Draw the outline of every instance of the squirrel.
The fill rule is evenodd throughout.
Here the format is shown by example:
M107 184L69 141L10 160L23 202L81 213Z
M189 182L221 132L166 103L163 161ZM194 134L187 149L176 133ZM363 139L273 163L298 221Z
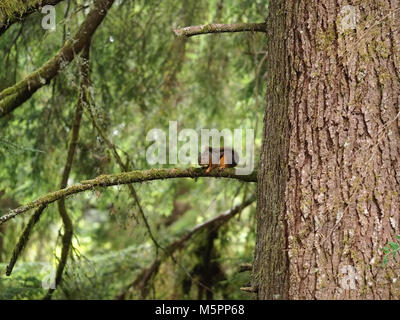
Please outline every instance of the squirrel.
M238 164L239 160L238 155L234 149L225 147L216 148L208 147L205 151L199 154L198 158L198 162L201 167L207 168L205 172L208 173L214 169L218 167L219 169L230 168L234 167ZM213 155L215 159L213 163Z

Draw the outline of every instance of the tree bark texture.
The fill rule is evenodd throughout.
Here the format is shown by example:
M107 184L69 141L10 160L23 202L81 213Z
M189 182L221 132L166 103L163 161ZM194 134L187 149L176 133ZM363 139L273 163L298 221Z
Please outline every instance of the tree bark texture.
M324 1L312 0L271 0L269 6L269 15L267 24L269 77L267 85L267 104L265 112L262 155L258 177L257 241L253 274L253 285L258 287L258 298L263 299L400 299L400 264L390 260L386 268L382 267L383 247L399 235L400 195L400 2L392 0L374 1L353 1L329 0Z

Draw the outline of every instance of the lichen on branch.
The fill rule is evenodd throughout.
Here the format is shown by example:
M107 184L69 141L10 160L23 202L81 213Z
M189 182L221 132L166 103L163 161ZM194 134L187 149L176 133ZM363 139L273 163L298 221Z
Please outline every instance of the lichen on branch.
M195 26L184 27L184 28L175 29L174 32L177 37L189 37L197 35L213 33L223 33L246 32L266 32L266 23L237 23L235 24L211 24Z
M25 205L19 207L8 212L7 214L0 217L0 225L13 218L36 207L43 205L47 205L65 197L66 198L72 195L91 190L97 187L107 187L148 181L168 179L179 178L197 178L202 177L225 178L235 179L245 182L257 182L257 172L255 171L249 175L236 175L234 168L223 169L223 170L216 169L207 174L203 168L192 168L182 169L178 168L168 169L159 169L139 170L115 174L103 175L91 180L86 180L66 188L49 193Z

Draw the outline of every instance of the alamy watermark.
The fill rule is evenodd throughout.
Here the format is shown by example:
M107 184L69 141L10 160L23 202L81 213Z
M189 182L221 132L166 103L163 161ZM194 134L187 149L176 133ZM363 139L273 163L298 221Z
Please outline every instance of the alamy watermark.
M341 270L341 275L340 284L343 289L348 290L355 290L356 288L356 282L359 278L356 272L354 267L349 265L346 265L341 267L340 272Z
M356 29L356 23L357 17L356 8L351 5L346 5L341 8L340 14L341 18L340 27L342 32L351 29ZM41 24L43 29L47 30L56 31L56 8L52 5L46 5L41 8L41 13L45 15L42 19L42 23Z
M45 15L42 19L41 25L43 29L53 31L57 30L56 29L56 10L54 6L52 5L44 5L41 11L42 14L46 14Z
M346 5L341 8L340 14L341 18L340 27L342 32L349 30L356 30L357 16L356 8L350 5Z
M236 175L248 175L252 173L254 169L254 129L236 129L232 130L228 129L219 130L215 129L200 129L200 131L186 128L178 131L178 125L177 121L170 121L169 124L168 132L157 128L151 129L147 134L146 141L153 142L146 150L146 160L150 165L161 164L182 164L187 165L194 164L198 164L198 159L199 153L204 151L210 146L216 149L221 148L221 140L223 140L223 147L232 147L238 155L238 159L228 159L234 161L238 160L235 169ZM213 158L212 162L217 163Z
M45 289L56 289L56 285L55 281L56 275L56 270L53 266L49 265L45 265L43 269L43 273L46 275L42 278L42 288Z

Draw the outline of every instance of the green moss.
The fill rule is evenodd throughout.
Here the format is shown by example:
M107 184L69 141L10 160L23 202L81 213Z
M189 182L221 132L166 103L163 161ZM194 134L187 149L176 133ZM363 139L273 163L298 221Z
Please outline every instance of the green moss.
M21 16L29 7L39 4L39 6L42 2L42 0L2 0L0 3L0 20L6 20L6 21L13 17Z
M379 74L379 84L383 86L384 85L388 83L393 76L389 73L387 72L383 72Z
M201 29L206 32L210 32L212 30L212 26L210 25L206 25Z
M330 26L327 30L317 32L316 40L317 42L317 49L321 51L323 51L330 50L333 46L336 38L334 26Z

